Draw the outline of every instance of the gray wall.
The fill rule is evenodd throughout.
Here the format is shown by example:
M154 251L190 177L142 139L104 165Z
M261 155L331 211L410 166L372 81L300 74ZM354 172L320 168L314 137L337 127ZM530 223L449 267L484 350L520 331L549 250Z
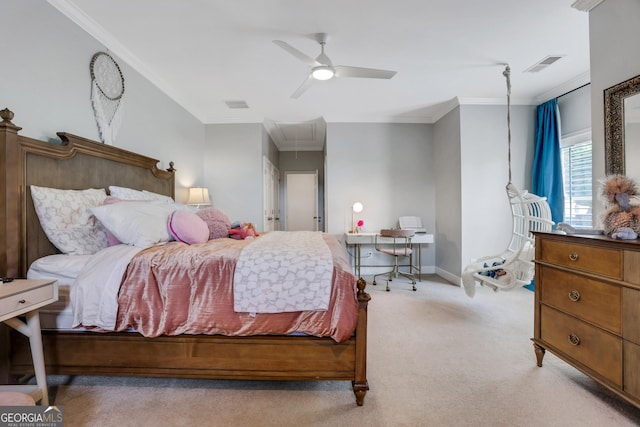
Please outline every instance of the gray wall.
M251 222L260 228L263 223L262 211L263 201L263 124L253 123L251 124L217 124L207 125L205 133L206 143L203 152L198 153L204 160L204 185L209 188L212 204L226 213L231 221Z
M327 190L328 232L339 236L351 228L351 205L358 200L364 204L364 211L358 216L365 221L364 231L375 232L395 225L398 217L404 215L416 215L422 218L423 224L430 233L435 233L435 184L432 130L432 125L422 124L365 124L327 123L327 165L326 180ZM433 272L435 257L434 245L426 245L423 251L423 265L431 267L429 272ZM376 262L365 258L363 266Z
M15 112L14 124L22 127L21 135L43 140L57 140L56 132L63 131L99 141L99 135L90 102L90 86L89 63L94 53L106 50L103 46L45 1L2 0L3 23L0 27L0 36L4 43L2 67L0 74L0 108L8 108ZM160 159L159 167L166 168L171 160L176 164L176 199L182 202L186 200L187 188L202 180L203 162L201 152L204 142L204 126L196 119L116 56L125 78L124 119L114 145Z
M595 8L589 14L590 48L591 83L591 115L592 123L594 195L599 193L598 179L605 176L604 153L604 105L603 90L640 74L640 55L638 55L638 40L640 40L640 25L638 25L640 14L640 0L606 0ZM594 203L594 209L597 218L604 208L600 203Z
M561 122L561 131L562 137L570 136L580 132L590 131L591 125L591 88L589 84L577 89L558 98L558 107L560 112Z
M462 270L474 259L502 252L508 244L511 233L511 213L505 188L509 180L507 120L507 106L461 105L440 119L434 126L435 151L437 160L435 164L437 224L436 249L436 272L453 283L459 283ZM533 157L535 106L511 106L511 156L512 182L522 191L530 188Z
M436 232L435 236L436 250L436 272L456 284L460 273L462 242L462 189L460 123L460 107L456 107L433 125L434 150L433 161L435 188Z

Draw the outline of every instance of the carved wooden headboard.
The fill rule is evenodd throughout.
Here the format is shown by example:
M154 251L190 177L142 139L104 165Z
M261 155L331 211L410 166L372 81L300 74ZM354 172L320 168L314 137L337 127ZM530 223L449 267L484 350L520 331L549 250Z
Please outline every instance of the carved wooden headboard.
M2 172L0 176L0 202L3 206L0 212L0 276L15 277L26 277L27 268L35 259L58 252L46 237L35 212L29 189L30 185L64 189L107 188L112 185L150 191L174 197L175 173L173 165L166 171L157 168L158 160L66 133L59 132L60 144L36 140L18 135L21 128L12 123L13 113L6 108L0 112L0 164Z

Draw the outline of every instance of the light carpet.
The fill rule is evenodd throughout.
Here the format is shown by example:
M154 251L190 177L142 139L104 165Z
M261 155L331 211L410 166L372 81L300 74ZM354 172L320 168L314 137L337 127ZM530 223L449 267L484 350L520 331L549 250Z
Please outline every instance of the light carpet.
M48 376L53 404L64 406L66 426L411 426L640 426L640 410L618 398L595 382L548 352L541 368L537 367L531 339L533 332L533 293L525 289L496 293L486 288L478 288L475 298L469 299L460 287L454 286L434 275L418 283L418 291L412 292L409 282L393 280L390 292L384 292L385 285L367 288L372 297L369 309L368 381L371 389L366 396L364 406L357 408L350 382L287 382L235 381L77 376Z

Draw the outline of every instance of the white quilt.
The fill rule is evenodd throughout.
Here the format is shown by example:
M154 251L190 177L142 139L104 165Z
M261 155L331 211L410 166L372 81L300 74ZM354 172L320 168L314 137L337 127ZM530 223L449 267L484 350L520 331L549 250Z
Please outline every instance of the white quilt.
M104 330L111 331L115 329L118 307L118 293L123 276L130 261L142 248L122 244L103 249L92 256L80 273L71 289L70 296L73 309L73 327L81 326L98 328Z
M234 310L238 312L259 313L274 313L300 311L328 310L332 281L333 265L331 252L325 242L321 232L301 231L288 232L274 231L262 235L249 244L241 251L234 274Z

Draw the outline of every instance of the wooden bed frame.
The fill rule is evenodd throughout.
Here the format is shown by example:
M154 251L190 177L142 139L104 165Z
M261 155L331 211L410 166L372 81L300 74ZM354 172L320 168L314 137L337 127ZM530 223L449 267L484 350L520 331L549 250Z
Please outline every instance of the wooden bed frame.
M110 375L253 380L351 380L357 405L361 406L369 386L366 377L367 335L367 308L370 297L364 290L366 283L361 278L358 282L359 315L355 334L347 342L337 343L332 339L306 336L268 336L234 337L204 335L146 338L136 333L102 333L43 330L43 342L47 374L84 375ZM18 135L21 128L12 123L13 113L6 108L0 112L0 160L2 173L0 179L0 205L4 205L0 215L0 274L9 277L24 277L31 262L38 258L57 252L42 230L31 200L29 186L34 185L65 189L102 188L114 185L146 190L174 196L174 164L166 172L157 168L158 160L65 133L58 133L62 143L45 142ZM6 383L11 377L32 375L33 369L28 342L23 336L5 328L0 333L0 382Z

